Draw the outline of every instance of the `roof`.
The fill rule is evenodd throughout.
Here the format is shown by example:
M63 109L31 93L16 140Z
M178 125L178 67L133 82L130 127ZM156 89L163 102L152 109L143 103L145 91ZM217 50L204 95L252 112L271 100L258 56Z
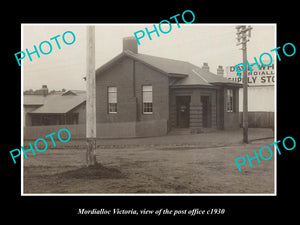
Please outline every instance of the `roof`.
M40 107L36 109L29 113L36 114L43 114L45 113L50 114L54 113L61 114L66 113L70 111L82 103L86 101L86 96L85 91L79 91L71 90L73 91L69 91L62 94L51 94L44 97L43 103Z
M173 86L192 85L204 85L208 86L221 85L226 85L241 86L241 85L228 79L221 76L205 70L201 68L190 63L186 63L188 64L188 75L187 77L183 79L179 79L171 85Z
M183 75L179 77L185 78L184 77L188 76L188 62L177 60L165 58L154 56L143 54L137 53L139 54L131 53L133 52L127 50L126 53L129 54L137 60L143 63L153 67L162 71L168 75L172 76L181 75Z
M96 70L97 75L114 64L119 59L126 56L131 58L153 68L170 77L177 77L178 79L172 82L171 86L198 86L196 85L204 86L225 85L230 85L234 86L241 87L242 85L228 79L205 70L188 62L179 60L165 58L154 56L138 53L134 53L128 50L126 50L121 53Z
M79 95L84 94L87 92L83 90L70 90L68 91L67 91L62 94L63 96L66 95Z
M23 104L26 105L43 105L44 103L45 97L42 95L24 95L23 98Z

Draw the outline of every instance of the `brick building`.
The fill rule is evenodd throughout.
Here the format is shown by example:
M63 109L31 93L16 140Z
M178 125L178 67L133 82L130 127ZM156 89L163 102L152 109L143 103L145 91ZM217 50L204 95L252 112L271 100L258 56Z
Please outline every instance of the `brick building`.
M134 37L123 38L123 51L118 55L96 70L96 99L97 133L97 137L135 137L158 136L167 134L171 129L182 128L190 129L191 132L200 132L210 129L231 129L239 127L239 97L238 92L241 85L222 77L223 69L220 65L217 74L210 73L207 63L201 68L188 62L152 56L138 53L138 48L136 40Z

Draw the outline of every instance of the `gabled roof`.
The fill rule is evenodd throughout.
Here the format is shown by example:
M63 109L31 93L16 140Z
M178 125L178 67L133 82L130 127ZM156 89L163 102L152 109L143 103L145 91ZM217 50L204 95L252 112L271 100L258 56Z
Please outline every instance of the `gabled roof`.
M229 85L234 86L241 87L242 85L220 76L202 69L201 68L190 63L185 61L171 59L154 56L138 53L134 53L128 50L126 50L121 53L100 67L96 71L96 75L98 75L105 70L111 67L116 62L123 57L128 57L140 62L170 77L178 77L177 81L174 81L169 85L174 87L179 86L210 86L212 87L216 85Z
M126 54L129 55L138 61L147 65L153 67L162 71L166 74L170 76L175 76L184 78L184 77L188 76L188 67L187 62L183 61L165 58L154 56L143 54L137 53L139 54L135 54L128 50L125 50Z
M83 90L70 90L65 92L61 95L63 96L68 95L77 95L85 93L85 91Z
M69 91L62 94L59 94L47 95L44 99L43 105L29 113L34 114L43 114L60 113L58 114L66 113L70 111L82 103L86 101L86 96L85 91L76 91L76 93L73 91Z

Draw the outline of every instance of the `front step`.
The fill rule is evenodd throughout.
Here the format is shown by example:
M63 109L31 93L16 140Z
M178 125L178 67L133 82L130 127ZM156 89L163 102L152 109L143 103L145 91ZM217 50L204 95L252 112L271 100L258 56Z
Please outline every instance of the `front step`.
M191 129L189 128L172 128L170 132L167 134L172 135L186 135L191 134Z
M172 128L170 132L167 134L172 135L187 135L192 134L207 133L214 132L218 130L214 128Z

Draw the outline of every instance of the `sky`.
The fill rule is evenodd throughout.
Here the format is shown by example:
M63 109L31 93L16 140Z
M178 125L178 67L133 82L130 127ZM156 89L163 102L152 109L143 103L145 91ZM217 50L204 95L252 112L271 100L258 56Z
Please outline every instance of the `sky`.
M22 60L23 90L31 89L35 90L41 88L43 84L48 86L49 90L60 90L64 88L67 90L85 90L86 84L83 78L86 73L86 24L22 24L22 35L21 52L26 49L30 52L34 51L34 45L38 48L39 44L44 41L49 41L52 45L52 52L47 55L40 54L40 58L35 54L31 54L32 60L31 62L27 56ZM144 54L186 61L201 67L205 61L208 63L211 72L216 73L218 65L222 65L224 69L228 66L233 66L242 62L242 56L241 45L237 46L236 33L235 24L181 24L179 29L175 22L172 26L172 30L167 34L160 33L159 38L154 32L151 36L152 40L148 39L147 34L143 39L139 39L141 43L138 47L138 52ZM95 47L96 51L95 62L96 69L110 60L117 55L122 52L122 41L123 37L133 36L136 31L143 30L147 27L151 31L153 28L153 24L90 24L95 26ZM258 58L262 53L267 52L276 47L276 26L273 24L245 24L253 27L251 34L250 40L247 44L247 54L249 62L254 62L253 56ZM76 38L74 43L70 45L66 45L62 39L62 35L67 31L72 31ZM54 40L49 39L58 35L61 35L58 39L61 49L58 49ZM71 35L65 35L67 42L72 40ZM43 44L45 53L47 50L47 46ZM275 52L271 53L275 59ZM169 27L163 27L164 31ZM17 59L16 66L18 66Z

